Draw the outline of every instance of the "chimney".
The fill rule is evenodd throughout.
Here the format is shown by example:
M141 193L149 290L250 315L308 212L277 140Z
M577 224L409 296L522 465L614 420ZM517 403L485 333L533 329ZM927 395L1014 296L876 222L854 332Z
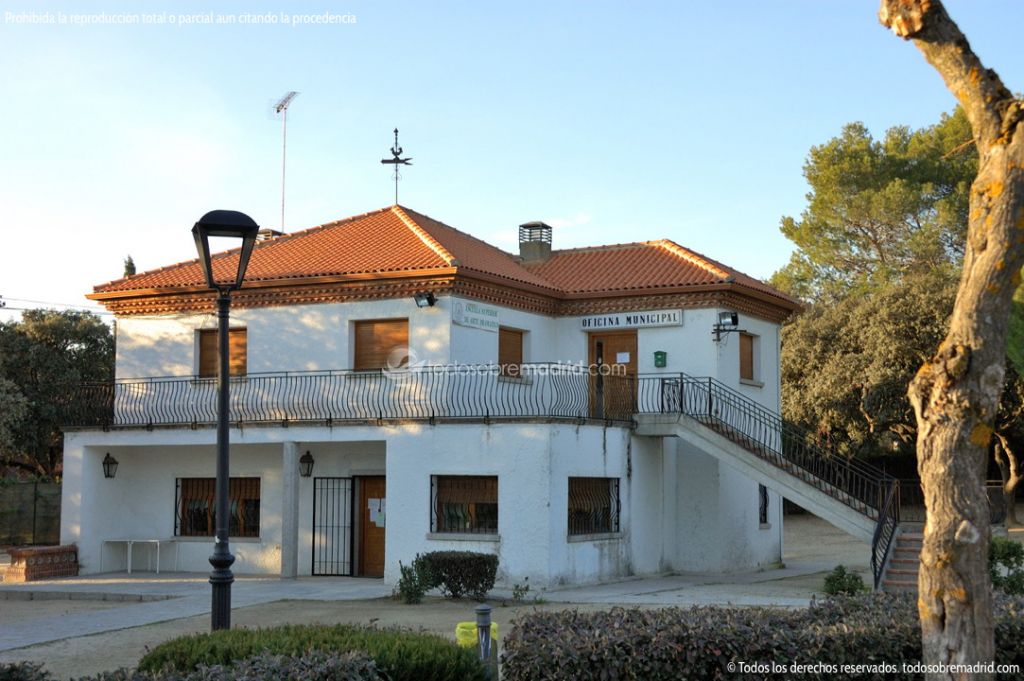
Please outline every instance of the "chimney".
M548 260L551 255L552 227L543 222L535 221L519 225L519 241L520 257L523 262L542 262Z
M284 232L266 228L258 230L256 241L261 242L268 241L284 235Z

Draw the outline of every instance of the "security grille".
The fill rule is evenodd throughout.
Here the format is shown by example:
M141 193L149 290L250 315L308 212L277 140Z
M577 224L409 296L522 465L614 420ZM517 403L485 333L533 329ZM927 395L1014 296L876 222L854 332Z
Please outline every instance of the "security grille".
M353 487L352 478L336 477L314 477L312 558L312 574L328 576L349 576L353 574Z
M431 476L431 531L445 533L465 533L496 534L498 530L498 480L496 476Z
M619 478L570 477L569 482L568 521L568 532L569 536L619 532Z
M214 536L216 524L216 511L215 502L216 478L178 478L176 482L175 517L175 536ZM229 478L229 537L260 537L260 478Z

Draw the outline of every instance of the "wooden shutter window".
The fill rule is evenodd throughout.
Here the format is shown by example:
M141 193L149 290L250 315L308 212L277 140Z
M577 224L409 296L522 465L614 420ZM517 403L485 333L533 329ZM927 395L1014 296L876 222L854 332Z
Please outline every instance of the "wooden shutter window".
M742 333L739 335L740 341L739 347L740 357L740 379L754 381L754 337L749 334Z
M501 376L520 376L519 367L523 362L523 344L524 332L499 326L498 351L498 360Z
M389 320L371 320L355 322L355 330L354 369L363 371L387 368L389 357L395 350L408 351L408 319L391 319ZM404 359L400 365L406 364Z
M199 330L199 352L198 373L199 377L216 377L218 373L218 330ZM229 372L231 376L243 376L247 374L247 329L229 329Z

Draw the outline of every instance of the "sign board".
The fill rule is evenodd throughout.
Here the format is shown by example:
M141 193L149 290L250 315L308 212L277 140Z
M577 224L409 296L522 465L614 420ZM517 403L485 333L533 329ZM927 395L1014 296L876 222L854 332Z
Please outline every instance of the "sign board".
M581 329L588 331L612 329L625 329L676 326L682 325L682 310L659 310L615 313L589 316L581 318Z
M497 333L499 326L499 312L498 308L476 302L457 300L452 308L452 317L453 323L464 326Z

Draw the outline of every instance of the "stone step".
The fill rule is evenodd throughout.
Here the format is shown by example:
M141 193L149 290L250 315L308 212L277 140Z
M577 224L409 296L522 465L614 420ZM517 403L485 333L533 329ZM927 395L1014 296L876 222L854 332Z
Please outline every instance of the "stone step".
M887 576L894 578L905 577L916 579L919 570L913 569L891 568L888 571Z
M907 560L919 560L920 556L920 551L896 548L894 552L894 558L897 558Z
M910 569L916 571L920 566L920 561L916 558L905 558L895 557L890 560L890 565L895 568L902 569Z

